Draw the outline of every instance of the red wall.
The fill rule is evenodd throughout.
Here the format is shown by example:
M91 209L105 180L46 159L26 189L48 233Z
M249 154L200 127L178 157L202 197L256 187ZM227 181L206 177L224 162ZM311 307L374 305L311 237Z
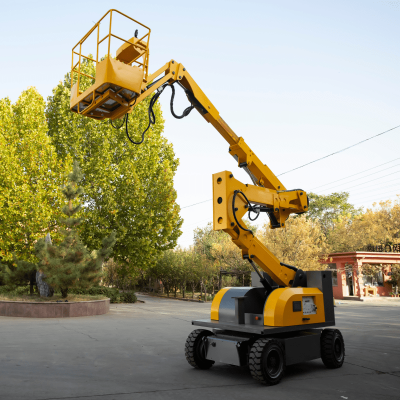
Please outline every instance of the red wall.
M360 271L361 263L356 258L350 259L352 258L347 259L342 257L335 259L335 254L331 254L329 257L331 263L336 263L337 271L337 286L333 286L333 294L335 299L341 299L349 295L349 290L346 284L346 274L343 272L346 264L353 264L353 295L359 297L364 297L364 293L363 286L360 282L361 275L358 273ZM387 275L388 268L383 268L384 286L376 286L378 295L386 297L390 296L390 292L393 290L392 285L386 282L386 281L390 280L390 276ZM323 262L324 265L329 263ZM354 262L357 260L358 263Z

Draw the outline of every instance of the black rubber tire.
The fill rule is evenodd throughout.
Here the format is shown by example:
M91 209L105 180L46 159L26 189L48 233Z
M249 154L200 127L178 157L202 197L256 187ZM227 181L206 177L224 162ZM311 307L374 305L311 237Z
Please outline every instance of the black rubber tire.
M185 348L185 356L189 364L194 367L200 369L209 369L214 363L214 361L208 360L204 357L204 353L205 349L204 346L204 338L205 338L214 334L210 331L201 329L198 329L191 332L186 341Z
M253 378L263 384L268 385L275 385L280 382L284 375L286 366L285 361L285 356L283 348L281 344L278 340L270 339L258 339L251 348L249 355L249 366L250 372Z
M336 329L324 329L321 334L320 345L321 343L321 358L326 367L332 369L339 368L343 365L345 356L345 346L344 342L343 337L340 331Z

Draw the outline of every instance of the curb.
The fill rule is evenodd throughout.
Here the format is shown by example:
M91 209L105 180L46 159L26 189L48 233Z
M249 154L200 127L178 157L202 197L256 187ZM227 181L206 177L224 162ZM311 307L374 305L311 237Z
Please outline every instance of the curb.
M336 304L343 305L347 305L368 306L383 306L400 307L400 300L399 302L385 301L386 300L374 301L373 300L363 301L345 300L339 299L341 300L336 300Z
M110 307L110 298L105 298L107 299L98 300L75 302L59 302L34 302L12 301L0 301L0 316L11 317L40 318L58 318L79 317L83 317L108 314Z
M164 297L166 296L151 295L147 293L139 292L137 292L137 294L151 297L164 299L169 300L174 300L190 302L201 303L206 303L202 300L197 300L186 298ZM211 303L212 301L208 302Z

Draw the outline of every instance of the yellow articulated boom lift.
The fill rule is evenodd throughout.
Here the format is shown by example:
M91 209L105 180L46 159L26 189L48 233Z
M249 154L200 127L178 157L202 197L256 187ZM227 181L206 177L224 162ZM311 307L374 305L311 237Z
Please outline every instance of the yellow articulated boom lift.
M148 71L150 28L115 10L110 10L103 17L78 43L72 50L71 82L75 82L71 91L71 111L98 120L108 118L112 120L124 118L126 122L127 137L133 144L141 144L145 139L145 133L154 122L153 106L164 89L169 86L172 90L171 111L176 118L184 118L194 108L216 129L229 144L229 151L240 167L247 171L252 184L244 184L234 178L230 171L223 171L213 175L213 229L227 232L259 276L261 284L257 287L222 288L212 302L210 319L192 321L193 325L208 328L194 330L187 339L185 347L186 359L191 366L201 369L209 369L216 361L239 366L248 365L252 376L263 384L275 385L283 378L285 366L319 358L329 368L340 368L344 361L345 350L343 338L339 330L321 328L335 325L331 271L304 271L280 262L254 235L246 226L242 219L247 212L257 217L261 212L269 215L271 229L283 228L290 214L299 214L308 211L308 199L306 193L301 189L288 190L266 165L262 163L241 137L237 136L220 116L218 111L181 63L171 60L151 75ZM134 141L129 134L127 120L134 107L152 94L149 109L149 124L139 141ZM112 23L116 16L124 18L146 33L139 38L137 29L132 38L123 38L113 33ZM178 85L184 90L191 105L179 117L173 110L174 85ZM82 47L91 35L97 36L96 59L82 53ZM81 71L83 58L91 59L96 65L96 76L90 76ZM83 75L94 81L88 89L81 91L79 86ZM111 40L121 42L114 59L111 53ZM99 61L99 48L104 43L107 47L106 57ZM100 24L108 24L105 37L100 36Z

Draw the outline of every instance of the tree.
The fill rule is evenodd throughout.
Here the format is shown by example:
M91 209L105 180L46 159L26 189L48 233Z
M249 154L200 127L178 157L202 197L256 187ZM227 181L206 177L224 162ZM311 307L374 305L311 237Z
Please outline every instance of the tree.
M192 273L191 267L191 263L190 250L182 249L180 246L175 249L175 263L177 268L177 272L176 277L174 289L175 289L175 296L176 298L176 293L178 286L183 298L185 299L186 287L190 279L191 271Z
M380 264L368 264L366 263L362 265L362 274L365 276L371 277L375 277L377 274L378 273L382 271L382 265Z
M37 267L36 263L29 262L22 260L14 259L13 265L9 267L8 265L4 265L4 280L5 284L13 286L22 286L27 284L25 283L29 283L30 287L30 294L32 295L34 291L34 286L36 282L36 275Z
M214 231L210 222L205 228L197 228L194 232L194 251L202 257L199 269L201 286L206 295L207 291L211 291L214 294L215 289L219 287L219 271L222 270L233 272L243 271L248 272L252 270L251 265L245 260L243 260L241 251L232 241L230 236L226 233L222 231ZM255 227L249 226L248 221L246 225L255 232Z
M307 218L320 223L322 231L327 234L333 229L338 218L342 216L347 215L352 218L360 214L362 210L361 208L356 209L353 205L348 202L349 193L345 192L341 192L339 193L333 193L329 195L318 195L314 193L308 193L308 197L310 202Z
M172 147L162 135L164 123L159 103L154 108L157 123L150 128L142 145L136 147L127 140L124 129L113 129L108 121L98 121L72 113L69 109L70 87L70 78L68 74L63 81L53 91L53 95L48 100L47 115L49 123L49 135L61 160L71 156L78 160L83 173L82 185L84 189L84 222L80 227L82 240L91 249L98 247L105 232L116 231L117 241L113 251L115 260L126 265L130 275L140 270L146 270L157 258L162 251L174 248L181 231L182 220L179 215L180 208L176 203L176 192L173 186L173 180L178 164ZM148 121L147 110L150 98L137 105L129 118L128 128L131 136L135 137L147 127ZM94 67L91 61L84 61L82 71L94 76ZM91 83L82 79L83 89Z
M166 292L168 297L173 287L174 281L176 278L176 273L175 254L173 250L168 250L163 252L162 252L157 261L150 267L148 271L148 275L161 281Z
M186 251L187 252L186 263L187 272L186 283L190 286L192 293L192 299L194 299L194 295L196 288L199 284L201 278L200 275L201 266L203 262L206 262L205 257L195 252L193 248L191 248Z
M103 285L110 286L125 290L134 290L137 282L137 276L129 273L127 269L125 264L118 263L114 258L111 258L103 264Z
M214 231L210 222L205 228L196 228L194 232L194 248L197 253L204 254L211 263L215 264L220 269L228 270L232 271L237 270L249 270L250 265L247 261L242 259L242 252L232 241L230 236L226 233L222 231Z
M259 234L260 239L267 248L282 262L299 268L305 270L314 270L323 269L319 261L324 255L328 253L328 248L325 236L321 230L319 223L308 219L303 215L296 217L290 217L286 222L284 228L276 229L270 229L269 224L265 224Z
M104 238L102 242L102 247L95 255L86 248L80 239L76 227L82 222L81 218L77 218L76 215L82 208L81 204L74 205L74 200L83 194L83 190L78 185L82 178L82 174L77 162L74 161L73 171L69 176L69 182L62 191L68 202L61 210L66 217L59 222L66 227L60 231L64 240L58 244L52 244L41 238L35 245L36 255L39 260L39 267L46 276L46 282L55 289L60 289L63 298L67 297L69 288L87 288L95 285L99 283L101 278L101 268L103 260L109 256L115 241L115 233L111 233L109 237Z
M358 215L353 218L345 215L338 218L334 228L329 232L328 241L331 252L343 252L367 250L368 245L382 245L398 243L400 230L400 205L399 201L392 202L390 201L382 201L372 209L368 209L362 214Z
M47 124L44 111L45 107L45 102L35 88L30 88L21 94L16 103L12 104L8 98L0 99L0 250L0 256L3 262L13 262L14 257L27 262L36 262L34 254L34 244L40 237L44 237L48 233L57 236L57 220L60 215L60 206L62 202L62 194L57 190L65 181L67 172L71 165L71 159L67 154L63 161L57 160L57 154L47 135ZM23 268L21 263L18 268Z
M392 286L399 286L400 276L400 266L396 264L392 264L391 266L390 275L391 277L388 283L392 284Z
M16 259L12 263L10 262L6 264L0 264L0 268L4 284L11 286L23 286L28 283L30 286L30 294L32 295L34 291L34 286L36 282L36 275L37 265L34 263Z

